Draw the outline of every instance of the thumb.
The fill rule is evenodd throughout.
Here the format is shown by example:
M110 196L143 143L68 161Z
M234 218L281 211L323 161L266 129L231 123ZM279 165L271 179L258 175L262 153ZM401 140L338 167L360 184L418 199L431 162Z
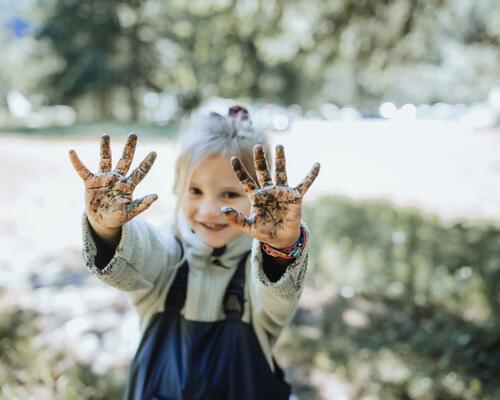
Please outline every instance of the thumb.
M125 206L125 208L127 215L127 220L130 220L142 212L149 208L152 203L158 199L158 196L155 194L151 194L143 197L139 199L133 201L129 204Z
M231 207L224 207L220 209L224 215L227 221L236 227L241 231L245 233L250 234L250 226L253 222L251 220L246 218L243 214Z

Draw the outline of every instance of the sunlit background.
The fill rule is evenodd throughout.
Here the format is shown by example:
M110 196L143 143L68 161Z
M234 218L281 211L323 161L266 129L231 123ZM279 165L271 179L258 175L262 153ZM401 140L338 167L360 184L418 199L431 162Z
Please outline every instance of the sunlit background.
M192 1L172 0L0 0L0 399L119 399L139 337L137 318L125 295L90 278L81 258L80 220L84 209L83 184L69 163L67 152L73 147L91 170L98 166L99 134L110 133L114 155L119 154L129 131L140 135L135 165L151 150L159 152L155 165L135 194L159 193L160 199L142 217L160 228L171 217L174 199L171 193L177 138L193 114L210 111L224 112L235 102L247 105L256 126L269 132L272 142L285 144L290 183L298 183L316 160L322 162L321 174L307 194L304 217L313 232L311 264L297 316L281 337L275 352L293 386L295 399L500 399L500 43L500 3L495 0L306 0L200 0Z

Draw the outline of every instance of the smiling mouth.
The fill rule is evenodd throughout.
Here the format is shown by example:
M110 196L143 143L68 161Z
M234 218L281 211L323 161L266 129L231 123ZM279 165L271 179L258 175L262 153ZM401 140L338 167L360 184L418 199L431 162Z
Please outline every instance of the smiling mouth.
M210 224L199 222L200 225L206 229L212 231L219 231L227 227L229 225L227 224Z

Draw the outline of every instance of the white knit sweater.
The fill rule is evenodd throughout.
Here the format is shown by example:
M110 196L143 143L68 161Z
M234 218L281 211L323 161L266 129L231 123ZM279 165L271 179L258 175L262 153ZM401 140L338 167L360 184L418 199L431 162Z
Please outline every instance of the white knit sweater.
M229 243L219 259L225 268L213 264L212 248L203 243L197 234L192 231L185 220L179 219L180 236L189 265L188 285L185 306L181 312L187 320L214 321L224 319L222 300L227 286L243 254L251 248L251 257L248 258L246 267L245 304L242 320L252 324L269 365L274 369L272 361L272 348L281 331L292 320L302 288L307 266L308 252L308 245L299 259L287 267L286 271L277 282L270 282L263 270L260 242L244 234L240 235ZM175 239L173 227L165 227L160 230L138 218L134 219L122 226L121 240L111 261L102 270L95 266L95 258L97 249L91 233L90 226L84 212L82 221L83 245L82 254L85 262L92 274L104 282L127 293L140 316L141 331L144 332L154 314L163 311L165 298L172 283L180 263L180 248ZM303 224L308 236L307 225Z

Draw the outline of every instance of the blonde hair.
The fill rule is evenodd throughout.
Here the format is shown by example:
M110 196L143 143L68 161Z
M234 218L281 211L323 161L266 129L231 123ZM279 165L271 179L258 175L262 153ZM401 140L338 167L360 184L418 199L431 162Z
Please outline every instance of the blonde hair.
M231 107L229 116L223 116L214 112L207 115L195 117L188 128L182 135L180 153L176 161L173 191L177 198L176 213L176 229L177 227L177 218L186 188L194 171L201 161L214 156L225 158L229 161L232 156L236 156L240 159L250 175L258 183L253 156L253 148L257 143L263 146L268 163L271 161L269 145L265 133L254 128L246 110L240 107L245 113L237 111L235 115L231 115Z

